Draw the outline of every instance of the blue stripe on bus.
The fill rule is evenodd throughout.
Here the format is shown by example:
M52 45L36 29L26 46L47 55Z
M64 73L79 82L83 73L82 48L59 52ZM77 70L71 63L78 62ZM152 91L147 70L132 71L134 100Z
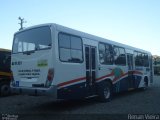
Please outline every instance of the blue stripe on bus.
M58 99L78 99L83 98L88 96L86 96L87 94L87 88L85 87L86 83L87 82L82 82L84 83L80 83L72 85L58 89L57 95ZM116 93L124 91L126 91L130 88L133 88L133 87L128 87L129 83L129 77L127 76L118 81L114 84L113 85L113 92ZM135 75L134 76L135 78L134 83L134 85L133 83L134 88L138 88L139 85L142 78L141 76ZM100 86L101 86L101 83L102 85L104 81L102 81L94 84L96 84L96 86ZM97 88L97 92L98 91L98 87ZM97 94L99 93L94 93Z

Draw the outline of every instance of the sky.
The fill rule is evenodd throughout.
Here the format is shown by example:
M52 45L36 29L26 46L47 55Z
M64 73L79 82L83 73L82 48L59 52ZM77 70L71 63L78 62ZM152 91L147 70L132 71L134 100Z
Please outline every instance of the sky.
M0 3L0 48L12 49L12 45L13 37L14 33L18 31L20 27L18 17L20 16L25 19L26 23L25 22L24 27L28 27L40 24L49 23L55 23L71 28L91 34L108 39L142 49L149 51L154 55L160 55L160 0L1 0Z

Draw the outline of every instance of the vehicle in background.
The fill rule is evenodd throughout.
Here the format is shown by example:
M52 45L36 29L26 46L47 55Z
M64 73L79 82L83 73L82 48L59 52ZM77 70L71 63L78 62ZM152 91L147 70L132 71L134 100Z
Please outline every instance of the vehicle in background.
M2 96L6 96L10 94L10 89L11 73L10 67L11 59L11 50L3 49L0 48L0 95Z
M153 61L154 65L153 64L154 67L154 74L156 75L160 75L160 56L156 55L153 55L153 59L154 63Z
M16 33L15 32L14 38L12 52L11 68L13 73L13 78L11 84L12 92L14 93L34 95L50 95L56 99L76 99L87 98L95 96L99 96L102 101L108 101L112 98L112 93L119 93L117 92L132 90L138 88L146 88L152 84L153 82L152 56L150 52L144 50L119 43L92 35L68 28L60 25L54 24L45 24L27 28Z

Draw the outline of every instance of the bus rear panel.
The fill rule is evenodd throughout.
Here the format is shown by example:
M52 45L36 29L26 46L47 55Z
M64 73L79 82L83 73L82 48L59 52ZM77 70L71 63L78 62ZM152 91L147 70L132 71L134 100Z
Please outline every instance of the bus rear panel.
M54 75L54 70L53 63L54 65L53 55L54 55L52 51L53 49L52 44L52 40L53 38L51 33L52 29L51 26L47 25L49 26L42 26L29 29L22 31L19 32L14 35L13 47L12 52L12 60L11 62L13 75L12 86L12 92L24 93L34 95L41 95L50 94L50 90L52 92L51 95L54 95L54 90L56 94L56 87L51 85L53 84L52 83Z

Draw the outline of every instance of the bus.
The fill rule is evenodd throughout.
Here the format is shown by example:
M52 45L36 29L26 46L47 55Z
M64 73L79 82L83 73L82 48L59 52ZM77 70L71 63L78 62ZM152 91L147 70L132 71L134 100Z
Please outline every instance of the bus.
M5 49L0 48L0 94L1 96L5 96L9 95L10 91L10 87L11 75L10 65L11 61L11 50Z
M153 83L152 60L152 56L150 52L123 44L99 37L82 32L69 28L53 23L49 24L43 24L27 28L16 33L14 35L11 60L11 67L13 78L11 84L11 88L13 93L22 94L51 96L55 99L61 99L65 100L70 99L77 99L95 97L101 98L99 100L106 102L111 100L113 93L117 93L123 91L127 91L138 88L142 88L145 89Z

